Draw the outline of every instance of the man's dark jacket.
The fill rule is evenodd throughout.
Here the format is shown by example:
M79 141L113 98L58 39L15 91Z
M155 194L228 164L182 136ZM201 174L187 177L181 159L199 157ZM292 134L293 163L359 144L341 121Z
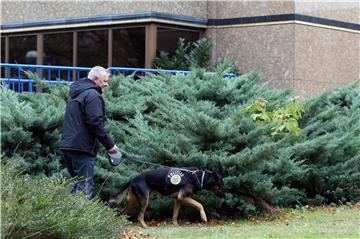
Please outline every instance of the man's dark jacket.
M74 82L70 88L70 92L66 107L60 147L61 150L68 150L85 152L95 156L99 145L99 142L102 143L107 150L111 149L115 144L113 140L109 135L105 127L105 116L104 101L103 101L101 88L96 87L95 83L89 79L85 78Z

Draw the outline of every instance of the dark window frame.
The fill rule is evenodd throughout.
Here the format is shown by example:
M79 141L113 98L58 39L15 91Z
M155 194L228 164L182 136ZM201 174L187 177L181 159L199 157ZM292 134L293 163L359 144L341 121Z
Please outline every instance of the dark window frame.
M78 52L78 47L79 33L85 32L98 31L107 31L107 36L109 36L109 29L111 28L104 26L101 26L97 27L91 27L78 29L76 30L77 34L76 45L73 46L76 47L76 57L77 61L75 63L77 67L78 63L78 59L79 60L78 56L79 50ZM107 48L108 54L107 57L107 65L109 65L109 55L113 54L109 52L109 48ZM108 41L107 47L109 46L109 38ZM106 67L105 65L104 67Z
M132 29L136 29L143 28L144 30L144 37L145 35L144 44L144 50L143 55L144 53L144 59L143 63L142 63L145 68L146 64L146 25L140 24L142 25L123 25L117 26L112 28L112 32L117 31L115 30ZM113 60L114 52L115 51L112 51L111 60ZM112 42L111 45L112 48L114 46L114 42ZM133 68L134 68L134 66L130 67ZM110 65L113 66L113 65L114 64ZM114 50L113 48L112 50ZM111 63L113 63L112 61ZM113 38L113 35L112 36Z
M5 36L7 45L6 43L5 47L6 47L5 51L7 54L7 56L5 56L5 63L9 63L10 61L10 44L11 38L24 37L35 37L35 44L34 48L35 48L37 52L37 50L38 44L37 46L38 36L39 34L32 32L34 33L20 34L15 34L7 35ZM38 57L37 56L36 62L38 61ZM39 54L36 55L39 56ZM24 64L23 62L22 64Z
M113 46L113 30L119 29L145 27L145 50L144 54L145 62L144 61L145 68L152 68L152 63L156 57L157 45L157 28L168 28L174 30L187 31L191 31L198 32L200 37L204 36L205 29L193 27L187 27L168 24L164 23L159 23L149 22L147 23L139 23L141 24L134 23L115 25L107 25L95 27L85 27L77 28L73 27L66 29L57 29L45 30L33 31L21 33L10 33L2 34L2 37L5 37L6 44L5 45L5 63L9 63L9 42L11 37L28 36L36 36L36 45L38 53L37 64L42 64L43 62L42 54L44 50L44 34L50 34L73 33L73 47L72 66L76 67L78 58L78 32L97 30L108 30L108 61L107 59L108 66L112 66Z

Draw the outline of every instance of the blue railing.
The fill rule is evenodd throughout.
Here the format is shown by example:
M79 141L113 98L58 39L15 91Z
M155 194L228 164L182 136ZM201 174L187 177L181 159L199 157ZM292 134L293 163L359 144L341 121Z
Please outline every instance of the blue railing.
M70 84L74 80L76 80L82 77L85 77L90 70L90 68L80 67L53 66L45 65L37 65L15 64L6 64L0 63L1 75L0 80L2 85L7 88L19 92L30 92L34 91L35 80L29 77L29 73L36 75L40 81L41 78L41 82L46 82L50 84Z
M34 77L29 77L29 73L35 75L42 82L46 82L50 84L70 84L74 81L87 76L87 75L91 68L85 67L73 67L61 66L39 65L13 64L8 64L0 63L1 71L0 84L7 88L19 92L30 92L34 91L35 80L30 79ZM160 74L158 73L167 74L189 74L190 71L171 70L136 68L109 67L108 69L112 75L122 74L126 76L131 74L134 79L145 76L147 74ZM224 75L227 77L233 77L237 75L228 73Z

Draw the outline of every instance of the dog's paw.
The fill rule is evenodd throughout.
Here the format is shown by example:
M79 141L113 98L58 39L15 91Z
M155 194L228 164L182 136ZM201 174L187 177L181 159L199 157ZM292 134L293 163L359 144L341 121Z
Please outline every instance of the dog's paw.
M207 217L204 211L200 213L201 217L201 219L203 222L207 222Z
M143 228L149 228L149 226L144 222L145 223L140 223Z

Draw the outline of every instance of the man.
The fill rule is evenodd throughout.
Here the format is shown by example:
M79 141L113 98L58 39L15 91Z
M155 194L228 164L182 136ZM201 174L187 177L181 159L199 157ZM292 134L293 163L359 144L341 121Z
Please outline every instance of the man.
M65 163L71 177L82 177L83 179L75 184L71 191L73 192L84 191L91 199L94 195L94 188L93 173L99 142L107 149L109 153L115 153L119 151L113 140L108 133L105 127L105 108L104 101L102 97L102 91L108 84L109 74L105 68L98 66L94 66L90 71L87 77L74 82L71 86L66 108L60 145L60 149L63 153Z

